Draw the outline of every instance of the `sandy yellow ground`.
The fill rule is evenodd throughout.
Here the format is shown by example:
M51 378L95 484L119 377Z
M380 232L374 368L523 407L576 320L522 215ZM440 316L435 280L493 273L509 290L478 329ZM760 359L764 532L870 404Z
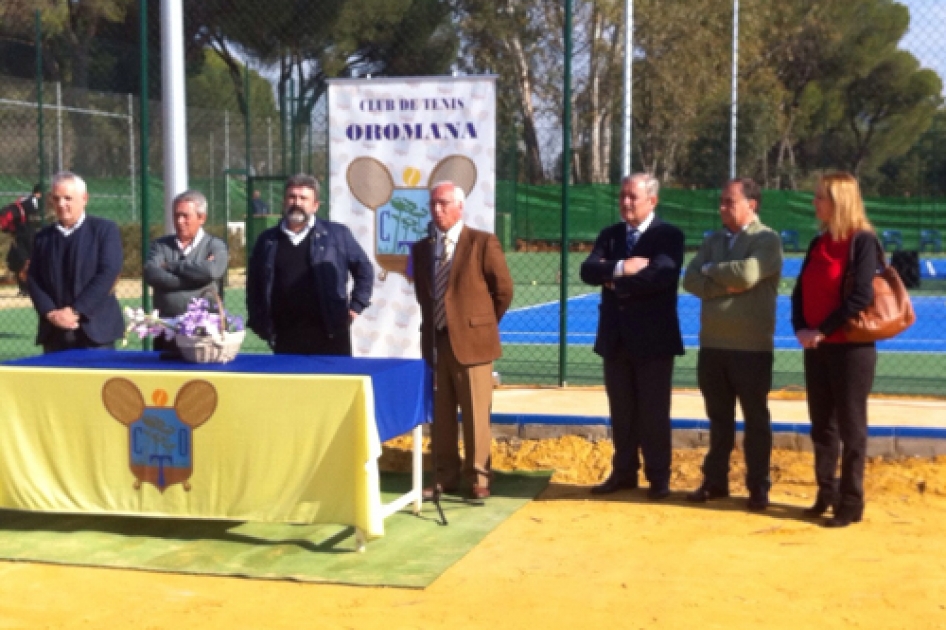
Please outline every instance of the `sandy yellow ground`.
M871 461L868 473L868 507L864 522L843 530L826 530L800 513L814 499L810 455L779 450L774 456L775 503L764 515L745 512L738 465L732 474L735 498L698 507L683 501L683 492L697 484L701 452L676 451L672 499L658 504L649 503L641 491L625 491L605 500L592 500L585 485L599 478L610 454L610 443L571 438L495 446L497 465L505 469L555 467L558 471L546 492L498 528L426 590L330 586L0 562L0 628L133 628L137 629L352 628L946 628L946 460ZM385 466L399 469L407 454L389 447Z

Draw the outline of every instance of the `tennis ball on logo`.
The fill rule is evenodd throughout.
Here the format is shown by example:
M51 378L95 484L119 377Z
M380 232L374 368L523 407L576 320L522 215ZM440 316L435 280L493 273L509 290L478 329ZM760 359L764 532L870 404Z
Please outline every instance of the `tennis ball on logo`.
M421 175L420 170L414 167L406 167L403 172L402 177L405 184L410 187L416 187L420 183Z
M168 401L168 395L166 391L162 389L156 389L152 394L152 400L155 406L162 407L166 405Z

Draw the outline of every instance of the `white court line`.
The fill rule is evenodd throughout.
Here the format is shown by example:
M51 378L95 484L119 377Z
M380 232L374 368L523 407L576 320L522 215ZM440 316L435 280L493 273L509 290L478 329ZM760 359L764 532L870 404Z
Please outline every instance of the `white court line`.
M500 335L509 336L528 336L532 337L553 336L557 339L560 336L558 331L535 332L523 331L502 331ZM573 332L569 332L566 334L570 337L585 337L594 338L597 333Z
M507 312L514 313L523 312L536 309L560 304L560 300L555 300L547 302L528 306L511 309ZM597 296L597 292L593 293L590 293L569 297L567 301L582 299Z

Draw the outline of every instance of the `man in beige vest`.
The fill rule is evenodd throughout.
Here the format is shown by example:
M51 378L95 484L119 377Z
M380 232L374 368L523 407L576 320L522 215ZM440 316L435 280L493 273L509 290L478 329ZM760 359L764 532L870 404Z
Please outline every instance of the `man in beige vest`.
M421 339L423 356L435 369L436 386L432 435L432 448L435 465L434 484L425 494L429 499L436 490L451 493L457 491L464 476L470 482L469 497L480 501L490 496L490 418L492 391L492 362L501 356L498 324L512 301L513 283L499 242L495 235L469 227L463 223L464 192L451 181L433 184L430 193L430 209L433 229L430 235L414 244L411 251L415 291L422 313ZM457 408L461 411L465 460L461 461L457 446Z

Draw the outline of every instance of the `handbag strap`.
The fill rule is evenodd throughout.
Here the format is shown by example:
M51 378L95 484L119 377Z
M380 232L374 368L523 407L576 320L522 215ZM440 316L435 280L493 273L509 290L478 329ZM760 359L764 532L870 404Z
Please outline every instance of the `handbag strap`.
M845 277L842 283L842 298L846 298L853 291L854 273L854 260L855 242L858 235L864 233L869 233L875 246L875 250L880 271L883 272L888 266L882 244L876 234L869 231L865 230L856 232L852 235L851 240L848 263L845 270Z

